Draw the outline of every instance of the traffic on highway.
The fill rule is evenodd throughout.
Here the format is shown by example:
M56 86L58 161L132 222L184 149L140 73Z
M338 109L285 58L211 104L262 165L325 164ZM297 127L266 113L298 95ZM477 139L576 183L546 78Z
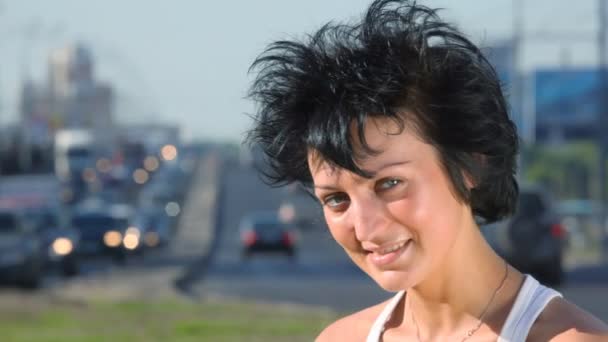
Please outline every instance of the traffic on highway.
M144 136L137 138L129 131L128 139L117 135L112 141L99 141L88 130L64 130L57 133L52 161L45 172L15 174L2 177L0 183L0 277L6 284L29 289L43 287L48 276L68 279L90 271L90 264L106 260L116 265L122 265L151 252L158 253L170 243L179 225L179 220L189 186L201 156L194 148L180 144L169 128L156 127L156 135L166 138L151 140Z

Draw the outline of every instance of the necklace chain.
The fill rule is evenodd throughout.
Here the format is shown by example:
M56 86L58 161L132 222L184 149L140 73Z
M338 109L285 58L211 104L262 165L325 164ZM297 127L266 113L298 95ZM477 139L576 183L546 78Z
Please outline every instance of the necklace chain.
M508 265L505 260L505 273L501 282L499 286L496 288L487 304L479 317L477 325L473 328L467 331L466 335L462 338L461 342L465 341L478 331L483 323L483 321L488 310L495 298L497 294L501 291L505 284L506 280L508 276ZM416 336L418 341L421 342L419 327L415 319L414 313L411 309L411 301L410 303L410 314L413 322L416 328Z

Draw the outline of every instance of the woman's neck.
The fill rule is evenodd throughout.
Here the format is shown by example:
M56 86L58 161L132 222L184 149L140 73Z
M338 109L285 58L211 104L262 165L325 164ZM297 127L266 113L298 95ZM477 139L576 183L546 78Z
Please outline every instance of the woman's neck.
M406 304L402 306L404 324L414 324L420 335L429 338L436 336L462 335L477 326L480 316L485 311L482 321L488 325L502 325L508 314L509 305L514 299L523 279L522 274L507 266L506 262L495 253L482 236L477 227L473 229L465 229L457 240L444 263L438 266L434 272L421 283L408 290ZM492 328L498 334L501 328L497 326Z

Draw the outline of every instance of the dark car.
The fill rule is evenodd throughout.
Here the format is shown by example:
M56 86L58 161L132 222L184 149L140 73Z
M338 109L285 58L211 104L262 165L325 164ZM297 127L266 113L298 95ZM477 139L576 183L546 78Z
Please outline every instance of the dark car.
M180 159L180 161L165 162L154 175L151 186L170 187L169 189L163 189L162 192L166 193L175 201L182 202L188 192L192 174L187 170L187 166L183 168L179 165L183 162L186 166L187 162Z
M46 268L57 269L65 276L73 276L78 273L80 264L79 259L75 252L78 246L80 238L79 232L68 226L67 217L63 215L61 208L41 206L26 209L25 212L28 220L41 241L41 249L44 256L44 263Z
M78 259L73 253L79 239L78 232L72 229L68 225L66 208L60 204L56 191L34 191L26 186L21 186L18 192L8 195L0 196L0 210L19 213L27 227L31 229L31 234L35 235L40 244L40 252L44 260L43 265L45 270L52 269L59 269L64 275L71 276L78 273Z
M32 226L28 225L22 212L14 210L6 210L2 209L0 212L0 278L16 283L26 288L34 288L38 287L42 278L42 269L44 262L44 257L41 252L41 241L35 233Z
M103 205L91 207L77 208L73 213L71 219L71 226L79 232L80 236L80 242L78 246L77 253L83 255L109 255L113 257L118 261L124 261L129 246L135 245L139 243L137 233L129 229L129 222L132 214L130 206L119 204Z
M142 235L143 244L149 248L161 247L166 245L169 243L172 236L172 225L171 218L166 213L164 207L150 205L139 208L132 221L131 226L139 229Z
M179 219L182 210L181 201L181 196L172 182L162 183L157 179L156 179L139 193L138 207L151 207L160 208L160 211L165 213L165 215L169 218L170 226L175 226Z
M560 284L563 277L563 256L567 241L566 232L552 206L552 202L547 192L539 187L527 187L521 189L515 214L509 219L493 224L482 227L485 236L498 253L504 257L514 266L523 272L532 274L542 282L554 285Z
M296 252L296 232L288 223L281 221L276 212L261 212L252 214L247 216L241 221L239 229L242 246L242 254L244 258L249 258L254 252L277 252L284 253L293 259Z

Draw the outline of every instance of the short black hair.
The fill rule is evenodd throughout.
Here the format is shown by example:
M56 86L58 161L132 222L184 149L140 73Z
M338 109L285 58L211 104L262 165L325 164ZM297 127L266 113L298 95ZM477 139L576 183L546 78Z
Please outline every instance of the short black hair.
M314 151L328 163L366 177L371 177L369 172L360 168L358 162L367 155L378 153L368 146L362 133L367 119L373 117L388 117L398 122L401 128L413 128L423 140L434 146L459 198L470 205L474 214L488 222L494 222L513 213L518 194L518 186L515 179L518 139L515 126L509 115L501 84L495 70L480 50L454 26L441 20L437 14L438 10L419 5L415 1L397 0L377 0L372 3L359 23L329 23L303 39L275 41L255 60L249 71L257 74L248 94L257 104L253 128L248 132L246 140L251 145L260 145L270 166L265 175L269 183L276 185L298 182L306 186L313 182L306 158L309 151ZM474 185L471 189L466 185L466 176Z

